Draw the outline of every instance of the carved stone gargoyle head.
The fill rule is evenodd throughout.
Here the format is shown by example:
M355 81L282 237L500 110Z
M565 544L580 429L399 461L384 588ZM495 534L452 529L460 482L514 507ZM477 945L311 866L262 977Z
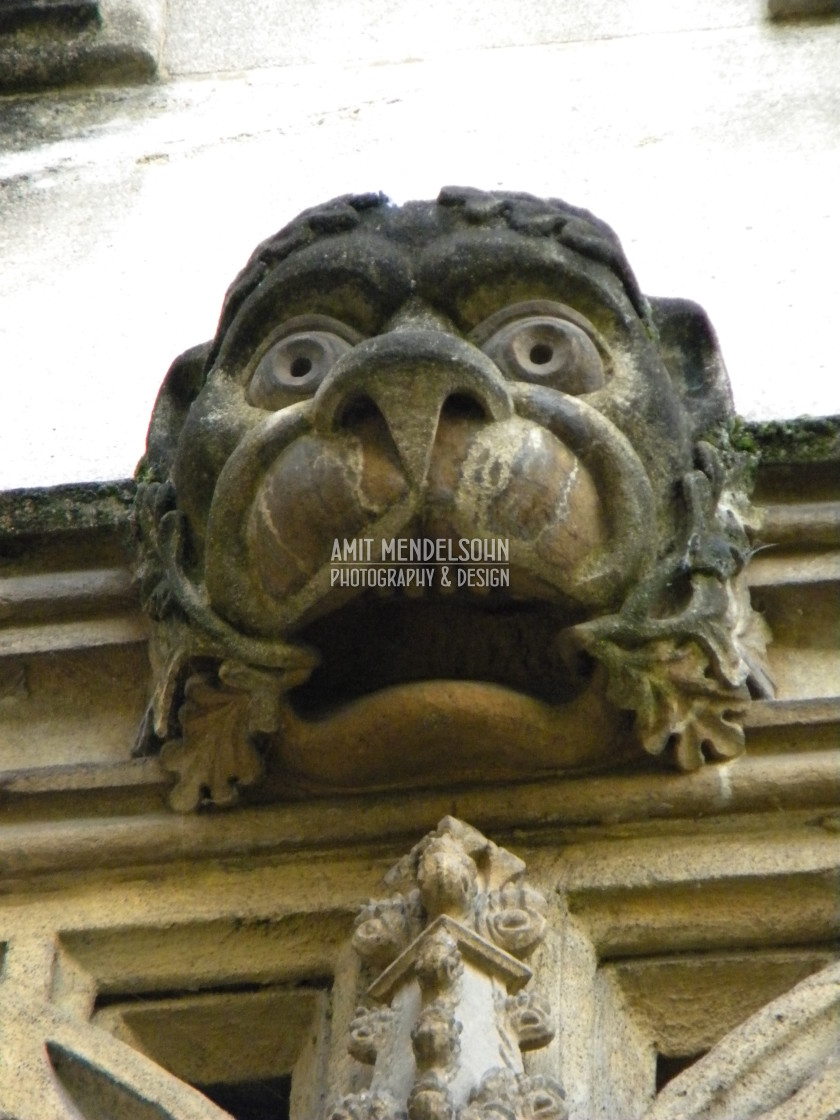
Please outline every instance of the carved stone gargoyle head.
M738 711L769 685L761 663L764 640L741 576L748 553L740 463L725 441L732 400L715 337L702 310L689 302L643 298L614 232L584 210L526 195L447 189L435 201L392 206L381 196L347 196L306 212L258 248L228 291L215 340L182 355L168 372L152 417L137 501L145 604L157 623L153 649L156 689L142 737L145 750L164 742L163 763L180 774L175 803L225 802L267 766L268 788L278 792L366 789L479 779L499 780L607 766L666 749L684 769L743 749ZM394 541L445 543L413 585L341 580L351 558L357 568L395 568ZM462 542L483 542L507 573L499 586L458 564Z

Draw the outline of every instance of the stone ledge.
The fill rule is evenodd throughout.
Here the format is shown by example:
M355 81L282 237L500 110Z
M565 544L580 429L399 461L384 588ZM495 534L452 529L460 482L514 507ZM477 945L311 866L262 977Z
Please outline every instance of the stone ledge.
M828 416L816 417L807 415L782 421L736 421L732 442L740 449L758 454L762 467L782 463L840 463L840 416Z
M132 479L112 481L17 489L0 492L0 538L17 538L126 527L135 495L135 484Z
M840 0L767 0L767 11L770 18L776 20L833 16L840 15Z
M0 92L24 91L73 83L103 84L149 80L157 73L164 34L164 0L14 0L0 19Z
M99 21L99 12L96 0L5 0L0 7L0 36L16 32L25 28L37 28L43 32L47 28L68 33L79 30L90 23Z
M307 850L379 846L422 832L429 821L454 812L503 838L511 829L538 842L557 834L595 837L668 832L674 823L681 833L689 819L694 834L702 832L704 819L715 835L720 834L722 818L758 818L759 831L794 827L803 811L805 825L816 826L828 838L840 828L840 751L825 750L788 757L744 757L723 767L708 767L692 774L652 774L546 781L519 786L321 800L316 802L245 808L232 812L209 812L188 816L149 809L134 815L92 815L79 803L76 819L56 819L54 807L40 817L34 805L29 806L26 820L0 826L0 877L10 888L15 880L35 885L35 877L119 868L244 857L256 860ZM111 782L153 783L162 804L164 776L154 759L109 768ZM25 793L27 775L6 774L0 802L7 809ZM65 791L73 772L65 767L60 777Z

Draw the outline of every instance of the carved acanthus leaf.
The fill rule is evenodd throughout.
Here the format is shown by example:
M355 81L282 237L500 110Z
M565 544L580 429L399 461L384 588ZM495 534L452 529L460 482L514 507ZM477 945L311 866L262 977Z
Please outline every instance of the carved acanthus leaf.
M204 801L225 807L236 802L240 788L253 784L262 774L263 762L255 741L255 735L274 730L278 724L277 703L284 686L283 675L263 672L235 663L223 663L218 673L195 673L186 681L184 702L179 711L181 738L168 740L161 751L161 765L179 777L169 797L172 808L188 812Z
M678 644L672 641L660 641L635 649L600 647L609 672L608 697L615 706L635 712L634 731L643 748L650 754L660 754L669 744L673 746L675 763L683 770L693 770L705 763L704 748L719 760L737 757L744 750L744 732L739 721L750 699L746 686L733 688L723 685L708 673L709 661L695 643Z

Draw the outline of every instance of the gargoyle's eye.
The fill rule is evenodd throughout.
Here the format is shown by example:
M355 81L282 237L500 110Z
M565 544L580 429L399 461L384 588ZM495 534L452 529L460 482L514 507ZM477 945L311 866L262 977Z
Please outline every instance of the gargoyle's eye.
M306 329L293 329L307 325L301 320L292 320L263 352L254 369L248 386L247 397L249 403L265 409L277 409L311 396L340 357L362 338L343 324L319 317L319 321ZM321 329L325 325L336 326L337 330Z
M568 320L548 315L533 315L506 323L492 334L481 347L508 377L554 388L571 395L590 393L602 387L606 379L602 358L592 340L584 330Z

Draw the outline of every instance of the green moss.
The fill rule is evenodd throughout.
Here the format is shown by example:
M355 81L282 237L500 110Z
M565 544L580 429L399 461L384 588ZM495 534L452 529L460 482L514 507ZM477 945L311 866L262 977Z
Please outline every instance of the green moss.
M111 482L69 485L13 490L0 493L0 537L19 537L97 529L118 529L127 524L135 493L135 484L130 479Z
M739 418L734 421L729 437L733 448L758 457L762 465L794 463L827 463L840 461L840 416L828 417L804 417L781 421L749 422Z

